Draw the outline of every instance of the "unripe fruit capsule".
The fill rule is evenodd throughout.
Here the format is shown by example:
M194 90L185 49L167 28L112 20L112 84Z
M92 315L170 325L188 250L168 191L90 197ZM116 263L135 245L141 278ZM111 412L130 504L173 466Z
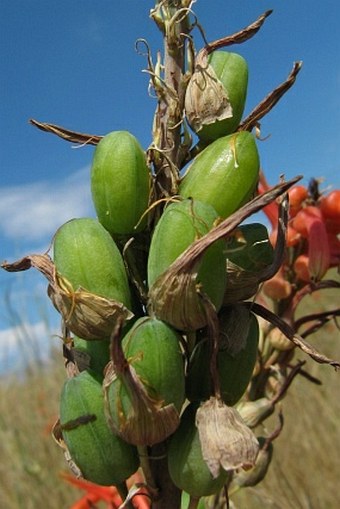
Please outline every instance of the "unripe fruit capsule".
M218 217L216 212L210 205L194 200L188 199L168 205L162 215L154 231L150 247L148 262L148 283L150 288L158 277L196 240L210 231ZM202 284L203 291L207 294L217 309L221 306L226 282L225 256L224 252L225 246L224 241L218 241L208 248L202 259L197 278L197 282Z
M129 477L138 469L139 461L136 448L126 443L118 437L114 435L107 425L104 413L104 402L102 386L99 380L88 371L84 371L79 375L69 379L65 382L61 395L60 410L60 420L63 437L70 453L72 459L80 469L86 479L101 485L114 485L119 484Z
M131 303L129 286L124 264L121 254L111 236L97 220L92 218L81 218L69 221L60 227L55 234L53 245L54 262L59 273L69 280L75 290L80 287L99 295L122 303L131 310Z
M92 197L99 221L113 235L125 235L135 233L143 229L146 224L146 218L139 222L148 205L149 199L151 179L144 152L137 139L127 131L117 131L107 134L97 145L94 155L91 172L91 185Z
M257 353L259 334L259 327L257 319L253 313L248 312L248 326L245 330L245 338L235 338L236 342L240 340L244 343L237 353L232 353L228 348L220 349L217 355L217 365L222 399L227 405L232 406L236 404L240 399L244 393L248 385L252 375L257 357ZM187 398L191 401L200 401L207 400L213 393L210 370L210 351L208 341L202 340L195 349L189 364L186 388ZM221 335L226 328L226 335L229 335L228 330L230 326L228 314L224 312L220 318ZM230 314L231 319L234 315Z
M228 473L222 469L218 477L214 479L204 459L203 458L198 429L195 424L196 406L191 404L185 410L181 418L181 422L179 427L171 438L168 450L168 464L170 476L175 485L189 494L194 497L208 496L218 492L226 482L228 477Z
M216 140L196 156L184 175L179 186L179 194L186 198L192 198L211 205L222 218L228 217L251 198L257 184L259 172L259 157L254 137L250 132L242 131Z

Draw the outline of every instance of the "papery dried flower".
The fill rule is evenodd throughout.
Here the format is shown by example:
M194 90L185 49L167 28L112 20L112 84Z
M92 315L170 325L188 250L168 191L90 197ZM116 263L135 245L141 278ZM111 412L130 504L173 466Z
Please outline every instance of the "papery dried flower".
M105 338L109 337L118 320L123 319L123 321L130 319L133 315L123 304L112 299L108 299L80 288L74 289L69 281L58 273L54 264L51 259L47 254L41 255L29 255L11 264L2 264L4 269L11 272L26 270L33 267L40 271L47 279L49 283L48 288L48 294L54 305L62 316L65 324L74 334L88 340Z
M226 405L214 396L200 406L196 415L196 424L198 428L202 450L203 457L207 464L210 471L214 478L218 476L221 468L227 471L237 469L243 467L247 468L254 465L259 449L259 445L255 436L248 426L245 424L240 415L235 409Z
M241 470L234 474L232 482L229 488L231 493L235 492L238 489L243 487L254 486L258 484L263 480L266 475L272 459L273 453L273 444L269 443L267 447L263 447L264 439L260 436L259 441L260 445L262 445L257 456L254 466L252 468L245 470Z
M179 423L179 415L184 399L184 366L178 336L169 326L162 322L148 317L144 317L137 321L134 326L121 341L117 329L112 339L112 361L108 365L105 372L104 387L106 410L108 420L111 428L127 442L138 445L152 445L162 441L174 432Z
M127 442L136 445L152 445L160 442L169 436L175 431L179 424L179 413L174 404L164 405L164 401L151 398L147 391L147 388L136 374L134 368L130 366L126 367L124 379L118 378L111 362L107 367L104 382L105 406L107 418L109 424L113 431Z
M212 124L218 120L219 121L233 117L233 110L226 90L221 82L218 78L213 68L208 62L208 55L204 49L197 54L195 65L195 70L191 78L187 87L185 99L185 109L188 122L194 131L198 133L206 125Z

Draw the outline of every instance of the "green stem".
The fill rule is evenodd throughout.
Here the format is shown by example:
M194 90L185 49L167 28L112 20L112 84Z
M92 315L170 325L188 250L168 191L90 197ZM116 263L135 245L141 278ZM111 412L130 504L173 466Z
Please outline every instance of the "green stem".
M139 446L137 447L140 460L140 464L144 475L147 486L150 492L153 497L157 497L158 491L154 478L150 465L149 458L148 450L146 446Z

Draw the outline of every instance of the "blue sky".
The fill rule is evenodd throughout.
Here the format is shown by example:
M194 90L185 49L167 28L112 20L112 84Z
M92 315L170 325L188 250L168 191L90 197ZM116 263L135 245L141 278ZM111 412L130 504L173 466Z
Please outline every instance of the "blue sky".
M72 0L10 0L0 3L0 260L13 260L25 254L45 251L56 228L72 217L93 215L89 186L89 173L94 147L76 147L52 135L43 133L27 123L29 118L53 123L82 132L104 134L114 130L130 130L146 149L151 140L151 128L155 102L147 93L148 78L142 71L146 66L145 57L136 53L134 45L138 38L146 38L154 54L163 47L160 34L148 15L154 1ZM271 136L259 144L262 165L271 183L277 183L279 174L284 173L287 178L303 173L306 183L312 176L325 178L324 186L340 187L340 40L338 30L340 7L339 0L298 2L294 0L233 0L199 0L192 6L210 41L243 28L268 9L274 10L259 33L246 43L228 48L243 55L249 63L249 88L245 114L249 112L265 95L287 77L295 61L303 60L303 67L295 85L261 124L261 136ZM46 285L39 273L11 274L0 271L0 353L0 362L16 363L14 346L46 335L46 324L57 324L57 316L44 294ZM200 48L203 42L197 31L195 47Z

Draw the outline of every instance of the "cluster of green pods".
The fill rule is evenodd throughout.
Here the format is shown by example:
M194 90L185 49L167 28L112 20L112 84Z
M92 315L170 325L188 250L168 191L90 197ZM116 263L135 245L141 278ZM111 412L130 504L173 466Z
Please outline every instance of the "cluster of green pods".
M180 285L181 265L188 249L249 200L255 191L259 170L259 157L254 136L249 132L237 130L243 113L246 97L248 74L246 62L238 55L217 50L209 56L208 63L225 89L233 112L231 117L204 125L197 133L205 147L193 160L179 181L178 194L166 203L156 225L149 227L148 214L151 203L153 177L146 156L137 139L127 131L116 131L104 136L95 149L91 173L91 191L97 218L76 218L60 226L53 239L53 259L56 271L74 289L105 298L110 306L122 306L130 312L128 319L117 315L117 323L107 337L82 338L73 333L69 356L76 367L73 376L65 382L60 401L60 422L63 438L72 458L86 479L104 485L121 484L138 469L140 449L165 441L168 445L168 468L173 483L183 491L183 497L204 497L218 492L228 480L229 473L223 470L217 478L213 477L203 457L195 417L198 406L215 394L210 361L212 344L209 313L205 313L206 301L218 318L220 330L217 364L220 396L229 407L235 405L245 393L256 362L259 331L256 316L246 307L242 309L243 330L237 329L235 319L237 301L225 304L225 296L228 291L228 260L248 271L257 272L259 260L254 245L263 241L263 227L254 224L241 231L242 243L235 237L219 240L208 246L187 271L189 282L183 291ZM147 254L140 282L130 264L125 241L147 239L142 247ZM168 290L160 300L156 291L163 284L166 289L169 280ZM268 248L268 265L272 258ZM138 293L141 284L146 291ZM232 332L236 327L237 337Z

